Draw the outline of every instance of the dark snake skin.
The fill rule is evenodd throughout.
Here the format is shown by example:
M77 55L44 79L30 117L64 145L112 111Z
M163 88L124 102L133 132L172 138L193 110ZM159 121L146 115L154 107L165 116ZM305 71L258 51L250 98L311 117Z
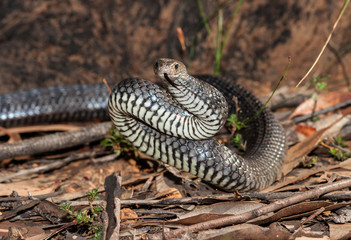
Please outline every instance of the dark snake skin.
M87 121L96 119L107 120L108 116L107 111L108 92L104 84L95 84L91 85L81 85L59 86L21 91L0 95L0 127L12 127L16 126L49 123L54 123L68 121Z
M214 140L190 140L165 134L146 124L147 119L162 117L154 110L152 115L145 114L145 109L153 108L158 109L165 104L169 112L176 112L172 117L182 115L181 109L177 110L176 104L168 104L173 102L169 94L154 84L141 79L126 79L119 84L110 96L109 105L109 110L112 121L123 136L133 143L139 150L151 156L168 164L189 172L220 188L230 191L238 190L249 191L262 189L272 184L275 180L285 159L286 147L285 133L282 127L274 118L271 112L267 108L241 132L247 142L246 153L241 156ZM247 119L259 111L262 106L261 102L250 93L238 85L230 83L230 81L220 78L207 75L197 77L211 84L223 93L229 104L230 113L235 113L235 104L233 104L233 96L237 97L240 110L240 119ZM154 100L153 95L159 96ZM174 128L180 128L177 124Z
M241 157L214 140L202 140L198 141L181 139L174 137L165 136L161 133L155 133L157 138L170 146L178 146L179 149L172 149L172 151L178 151L179 155L172 152L167 152L167 160L162 160L172 165L178 165L181 169L195 159L197 163L192 173L221 188L229 191L238 190L248 191L262 189L272 184L276 178L284 161L286 152L285 139L285 132L269 110L265 109L257 118L250 122L248 127L241 131L247 143L246 147L247 152ZM85 121L95 119L108 119L107 111L108 93L104 84L94 85L77 85L61 87L54 87L17 92L9 94L0 95L0 126L5 127L67 121ZM229 104L229 112L233 114L236 110L232 100L234 95L238 98L241 119L249 118L259 110L262 105L260 101L242 87L224 79L208 75L197 76L214 86L222 92ZM174 161L170 161L175 155L179 156Z

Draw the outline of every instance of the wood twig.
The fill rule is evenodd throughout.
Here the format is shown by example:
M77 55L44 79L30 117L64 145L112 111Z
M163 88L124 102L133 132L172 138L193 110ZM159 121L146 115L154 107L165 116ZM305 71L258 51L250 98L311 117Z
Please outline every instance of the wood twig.
M106 203L106 207L105 207L108 219L107 226L104 226L104 234L106 237L106 239L119 239L120 223L120 217L121 211L120 213L121 208L120 197L123 191L122 188L122 177L117 175L114 173L106 177L105 181Z
M53 232L50 234L45 238L42 240L48 240L52 238L53 236L66 229L70 227L78 224L76 220L71 221L73 222L68 223L61 227L57 229Z
M31 133L36 132L63 131L67 131L78 130L82 128L82 126L73 125L67 124L51 124L47 125L41 125L27 126L23 126L7 128L0 127L0 136L8 135L11 139L11 135L16 134Z
M344 108L351 105L351 100L349 100L338 104L321 110L310 114L305 115L301 116L295 117L292 119L294 123L297 123L305 121L309 119L313 116L317 116L323 114L340 109L340 108Z
M0 177L0 182L3 182L12 179L16 177L32 174L44 173L45 172L60 168L69 163L76 160L92 157L95 154L91 152L87 152L83 153L77 154L72 154L62 160L56 161L52 163L34 168L26 169L18 171L16 173Z
M19 206L9 211L1 213L3 214L1 215L0 216L0 221L2 221L13 217L17 215L18 215L19 212L22 212L28 209L30 209L39 204L40 202L40 200L33 200L26 204L22 205Z
M29 139L19 142L2 145L0 147L0 161L6 159L26 155L36 154L58 150L76 146L89 142L100 140L104 138L111 127L111 122L105 122L96 125L83 128L79 130L64 132L57 133L50 135Z
M164 233L165 237L161 233L149 235L149 239L163 239L163 236L167 239L174 238L182 234L189 232L196 232L212 228L216 228L234 224L244 223L250 220L271 212L276 211L285 207L310 199L314 199L318 198L322 195L330 192L349 187L351 187L351 179L347 179L336 182L332 184L320 187L304 192L294 196L279 200L267 205L239 215L230 216L204 222L188 226L183 228L168 232Z
M344 152L349 155L351 155L351 150L345 148L334 144L328 144L332 147L335 148Z
M227 201L234 201L236 197L232 194L224 194L220 195L213 195L202 197L192 197L169 199L165 199L153 200L147 199L143 200L137 199L127 199L121 200L121 204L123 207L132 206L153 206L151 207L160 206L180 205L189 204L202 204L214 202ZM289 192L267 193L254 192L252 193L243 193L241 197L248 197L252 199L257 199L267 201L281 199L293 196L300 194L300 192ZM335 193L329 193L324 195L319 198L320 199L335 201L347 201L351 200L351 194L350 190L345 192ZM77 200L72 202L71 206L89 206L89 201L85 200ZM99 205L103 204L104 200L95 200L92 205Z
M32 199L35 200L45 200L45 199L61 195L65 193L65 190L59 190L61 191L45 194L33 196L23 197L4 197L0 198L0 202L9 202L24 201Z
M349 0L345 0L343 5L335 22L332 28L326 41L317 57L312 65L308 71L305 75L299 82L296 86L297 87L299 86L310 73L313 69L319 60L329 42L335 30L337 25L338 25L339 21L341 18L349 2Z
M302 221L298 227L293 234L293 236L296 236L302 229L304 224L310 221L319 215L323 212L324 212L325 208L323 207L322 207L317 210L311 215L306 219Z

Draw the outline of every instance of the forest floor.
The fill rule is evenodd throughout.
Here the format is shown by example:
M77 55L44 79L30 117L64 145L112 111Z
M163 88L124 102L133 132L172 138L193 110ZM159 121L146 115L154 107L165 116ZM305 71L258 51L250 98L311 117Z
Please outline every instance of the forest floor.
M282 75L288 56L292 56L291 69L268 105L286 130L288 147L286 160L276 182L263 191L248 193L240 192L232 193L224 192L191 175L161 163L135 150L111 130L109 123L67 123L9 128L0 128L0 152L10 144L23 142L27 139L51 139L55 144L56 134L75 133L83 143L52 151L0 159L0 237L4 239L106 239L168 239L172 238L193 239L351 239L351 106L350 79L347 67L351 62L350 25L349 19L351 12L347 11L318 65L312 77L300 88L295 87L296 83L307 71L318 54L339 12L341 3L326 1L313 2L302 0L287 3L257 0L251 3L244 3L234 24L222 59L221 74L245 86L264 102ZM195 1L156 1L133 1L127 4L113 0L98 0L90 2L79 0L57 1L37 1L5 0L0 3L0 69L1 93L30 88L77 83L93 83L106 78L109 83L136 76L153 80L152 63L155 58L166 56L184 60L194 73L212 73L215 57L213 39L204 27L198 28L201 17ZM231 14L237 6L231 1L219 1L224 14L224 27L228 26ZM230 146L231 140L230 130L224 128L215 138ZM86 128L101 130L93 141L83 141ZM183 29L187 48L183 52L176 29L179 25ZM205 11L210 17L214 3L203 1ZM216 33L217 17L209 18L209 26ZM195 56L190 57L190 50L193 43Z

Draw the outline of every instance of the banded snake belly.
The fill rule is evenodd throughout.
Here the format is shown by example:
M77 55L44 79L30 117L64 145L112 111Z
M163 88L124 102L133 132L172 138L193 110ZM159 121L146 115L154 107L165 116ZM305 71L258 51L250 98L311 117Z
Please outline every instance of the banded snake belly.
M172 59L160 59L155 63L154 71L164 82L167 90L143 79L127 79L119 83L110 96L108 106L110 116L112 121L123 136L142 152L177 168L182 169L195 175L216 186L229 191L238 190L248 191L262 189L272 184L276 178L285 159L286 146L284 130L274 118L270 111L266 109L243 130L242 134L247 142L247 152L242 156L238 155L223 145L209 138L216 134L225 123L229 111L235 113L235 105L232 100L233 96L237 97L240 110L240 118L245 119L250 117L260 110L262 104L250 93L239 86L221 78L208 75L194 77L189 75L184 64Z
M226 79L209 75L205 75L193 77L189 75L183 63L170 59L159 59L156 63L154 69L156 74L163 80L166 89L162 88L155 84L142 79L126 79L119 83L107 100L108 92L103 84L54 87L21 91L9 94L0 95L0 126L5 127L51 122L70 121L85 121L98 118L105 119L110 115L111 120L123 136L141 151L163 162L189 172L212 184L229 191L238 190L248 191L262 189L272 184L276 178L285 159L286 150L285 141L285 132L268 109L263 110L259 116L252 121L241 132L246 142L246 151L244 155L238 155L225 146L210 138L216 134L225 123L228 113L233 113L238 110L233 101L233 96L237 97L240 116L241 119L247 119L254 115L262 106L261 102L248 91Z

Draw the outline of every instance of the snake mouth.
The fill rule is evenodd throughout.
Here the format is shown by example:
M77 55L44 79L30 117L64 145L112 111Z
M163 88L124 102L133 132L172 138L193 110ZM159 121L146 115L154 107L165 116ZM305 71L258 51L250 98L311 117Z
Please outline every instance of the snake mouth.
M171 85L176 88L177 88L176 84L169 78L167 73L164 73L164 79Z

